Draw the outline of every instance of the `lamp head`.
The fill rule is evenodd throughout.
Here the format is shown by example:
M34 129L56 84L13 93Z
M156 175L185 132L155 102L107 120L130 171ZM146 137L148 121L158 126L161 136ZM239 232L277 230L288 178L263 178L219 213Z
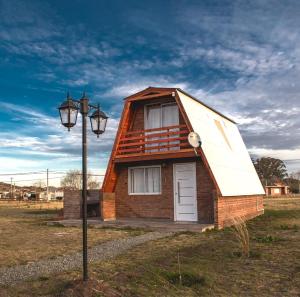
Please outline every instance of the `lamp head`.
M66 101L63 102L58 109L59 109L60 116L62 125L64 125L70 132L70 128L71 128L76 125L77 118L78 112L78 108L68 93Z
M101 112L99 105L98 107L93 113L90 117L92 131L97 135L97 137L103 133L104 133L106 126L108 117L106 115L102 110Z

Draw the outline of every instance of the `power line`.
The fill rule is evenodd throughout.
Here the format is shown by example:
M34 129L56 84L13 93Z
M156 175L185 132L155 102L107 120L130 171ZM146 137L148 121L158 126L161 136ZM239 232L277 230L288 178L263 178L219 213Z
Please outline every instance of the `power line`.
M40 181L44 179L47 179L45 178L35 178L37 179L33 179L19 180L14 180L16 179L12 180L17 183L20 182L35 181ZM63 177L48 177L48 179L60 179ZM6 183L10 183L10 179L9 181L0 181L1 182Z
M68 173L68 171L64 172L61 172L49 171L49 175L50 173L53 174L64 174ZM89 173L86 175L93 176L105 176L105 174L93 174ZM81 174L74 174L77 175L83 175Z
M41 181L47 179L47 177L40 177L42 178L27 179L17 180L13 179L13 180L15 183L24 182ZM62 179L64 177L55 176L57 177L48 177L48 180L58 179ZM1 181L0 179L0 182L5 183L10 183L11 181L12 180L7 180ZM98 175L88 174L88 176L98 176L103 177L106 175ZM81 176L81 174L77 174L77 176Z
M65 174L71 172L69 171L53 171L49 170L49 173L54 174ZM96 174L88 173L92 175L98 175ZM45 171L41 173L45 173L48 171Z
M33 181L40 181L44 178L36 178L38 179L33 179L19 180L13 180L14 182L18 182ZM59 179L62 177L49 177L49 179ZM0 181L1 182L6 183L10 183L10 181Z
M0 174L0 176L11 176L28 175L41 174L45 174L48 172L46 171L41 171L37 172L28 172L18 173L14 173ZM69 172L70 171L50 171L49 169L49 175L50 173L53 174L65 174ZM104 174L94 174L88 173L89 176L104 176ZM75 174L78 175L82 175L80 174Z
M30 172L16 173L0 174L0 176L11 176L20 175L24 175L39 174L46 173L46 171L40 171L38 172Z

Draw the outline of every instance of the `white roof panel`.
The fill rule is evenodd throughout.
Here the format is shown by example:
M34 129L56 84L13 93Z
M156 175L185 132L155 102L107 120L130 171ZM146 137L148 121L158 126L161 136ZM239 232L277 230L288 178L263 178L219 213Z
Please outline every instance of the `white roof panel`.
M221 192L222 196L234 196L245 195L266 194L259 179L248 152L236 124L192 98L178 90L177 91L181 102L192 126L193 130L199 134L202 142L202 149L210 167Z

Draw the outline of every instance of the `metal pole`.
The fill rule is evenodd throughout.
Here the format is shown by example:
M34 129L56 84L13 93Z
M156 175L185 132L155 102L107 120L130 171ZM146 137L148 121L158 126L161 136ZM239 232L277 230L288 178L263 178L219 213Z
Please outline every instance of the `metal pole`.
M80 111L82 115L82 222L83 244L83 280L86 281L88 280L88 276L87 243L87 134L86 123L88 111L88 99L83 97L80 101Z
M13 196L12 186L12 182L13 178L11 176L10 190L10 197L12 200Z
M47 179L46 183L47 187L46 193L47 197L47 202L49 199L49 169L47 169Z

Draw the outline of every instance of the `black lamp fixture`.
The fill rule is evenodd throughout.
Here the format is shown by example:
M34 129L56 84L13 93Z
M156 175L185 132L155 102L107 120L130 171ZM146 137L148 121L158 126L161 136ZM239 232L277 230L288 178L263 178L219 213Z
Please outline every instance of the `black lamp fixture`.
M97 139L105 131L108 117L107 117L103 111L101 111L99 106L98 104L98 108L94 111L90 117L91 127L92 131L97 135Z
M107 122L108 118L104 112L100 109L100 105L95 106L88 103L88 99L83 92L83 97L79 100L75 100L70 97L69 93L67 93L67 99L60 105L59 110L62 125L64 125L70 131L71 128L75 126L77 121L78 111L82 114L82 111L86 111L86 116L90 111L94 109L94 112L90 116L91 128L94 133L98 136L105 132ZM85 105L87 106L81 106L81 104Z
M99 103L97 106L89 104L89 100L86 96L84 91L82 98L78 100L76 100L70 97L69 92L67 95L67 99L60 105L59 110L62 125L66 127L70 132L70 129L76 125L78 110L82 116L82 214L83 254L83 280L86 281L88 280L88 270L87 247L87 125L86 121L87 117L92 110L95 111L89 116L90 118L91 126L92 130L98 137L105 132L107 122L108 118L103 111L100 110Z
M70 127L71 128L76 125L77 117L79 108L78 106L69 95L69 92L67 95L67 100L62 103L58 109L60 114L61 122L64 126L68 128L68 131L70 131Z

